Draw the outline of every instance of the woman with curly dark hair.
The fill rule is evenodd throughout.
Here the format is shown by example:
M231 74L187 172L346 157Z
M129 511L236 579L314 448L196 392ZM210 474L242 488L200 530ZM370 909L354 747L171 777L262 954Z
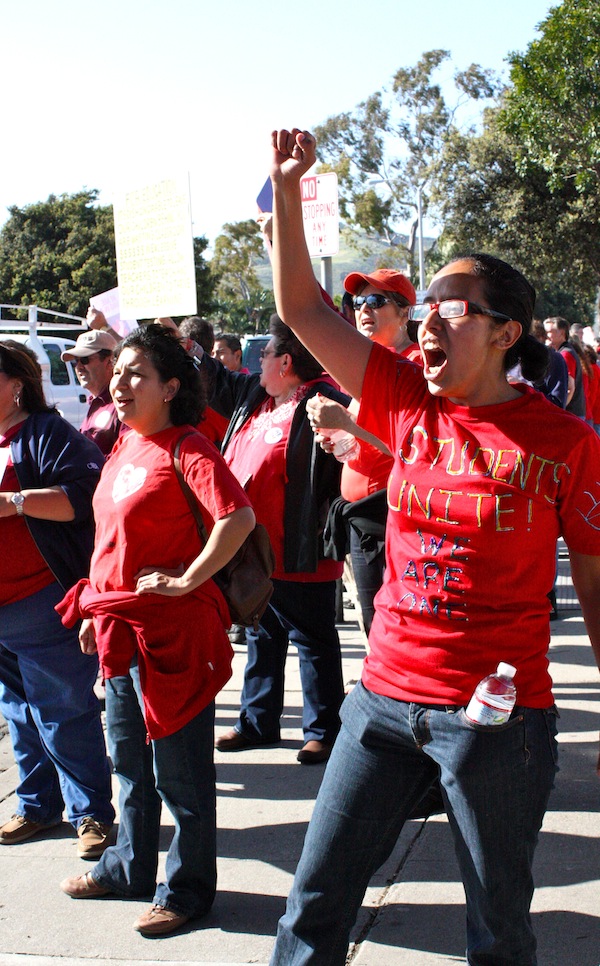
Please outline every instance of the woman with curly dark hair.
M250 503L213 445L195 429L203 407L198 369L174 336L160 325L148 325L133 332L120 344L110 388L119 418L132 429L119 439L103 471L94 502L97 527L89 581L78 584L63 602L64 621L84 617L79 639L86 654L97 648L106 683L107 732L110 754L121 785L119 830L116 845L108 849L91 873L65 880L60 887L73 898L94 898L110 894L125 898L154 895L153 906L139 917L133 928L148 935L167 933L211 909L216 887L216 800L213 756L214 698L230 676L232 651L226 632L230 620L225 602L211 577L232 557L255 523ZM175 833L166 859L166 881L156 885L162 799L175 820ZM176 447L184 479L196 497L209 537L204 547L173 466Z

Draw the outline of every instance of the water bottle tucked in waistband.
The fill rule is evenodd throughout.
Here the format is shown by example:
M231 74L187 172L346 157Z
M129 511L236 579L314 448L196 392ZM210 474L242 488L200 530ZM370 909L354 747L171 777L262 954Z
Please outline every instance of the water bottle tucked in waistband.
M482 725L493 726L503 724L509 719L516 701L516 688L513 679L517 669L508 663L500 662L495 673L486 677L478 684L465 712L467 717L473 722Z

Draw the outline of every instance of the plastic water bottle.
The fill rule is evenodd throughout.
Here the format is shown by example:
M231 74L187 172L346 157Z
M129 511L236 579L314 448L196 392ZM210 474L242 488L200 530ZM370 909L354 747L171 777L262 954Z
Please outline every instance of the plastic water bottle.
M517 669L508 663L500 662L495 673L486 677L478 684L465 712L470 721L481 725L492 726L504 724L509 718L516 702L516 689L513 679Z
M342 429L330 432L328 437L333 446L333 455L341 462L346 462L354 457L357 446L357 442L355 436Z

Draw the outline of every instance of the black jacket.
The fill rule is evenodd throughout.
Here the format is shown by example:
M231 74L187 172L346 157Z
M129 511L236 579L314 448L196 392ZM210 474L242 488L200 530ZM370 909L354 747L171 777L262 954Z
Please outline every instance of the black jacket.
M341 464L332 456L324 452L316 441L306 415L306 401L318 392L347 406L351 398L334 388L325 378L309 383L309 391L297 407L293 418L286 450L286 476L284 511L284 567L286 573L315 573L320 559L324 558L323 533L330 504L339 494ZM209 405L231 421L221 446L224 453L232 438L269 396L260 385L260 374L244 374L230 371L205 353L202 364L208 377Z
M573 395L566 407L567 411L585 419L586 411L586 407L583 383L583 376L581 363L578 354L569 341L565 341L559 348L560 353L566 351L572 356L575 362L576 373L575 380L575 387Z

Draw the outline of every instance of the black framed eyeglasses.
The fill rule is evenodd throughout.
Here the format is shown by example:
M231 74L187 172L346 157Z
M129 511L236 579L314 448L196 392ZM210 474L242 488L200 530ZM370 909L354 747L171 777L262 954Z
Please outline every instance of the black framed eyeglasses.
M510 316L500 313L467 300L457 299L450 299L439 302L421 303L408 307L408 320L421 322L433 311L437 312L440 318L446 320L458 319L469 314L478 315L485 315L505 321L511 320Z
M356 311L361 308L363 304L372 309L381 309L385 304L393 302L392 300L381 294L374 293L364 296L360 295L353 298L353 306Z
M270 355L277 355L276 350L272 349L261 348L259 352L259 357L261 361L266 357Z

